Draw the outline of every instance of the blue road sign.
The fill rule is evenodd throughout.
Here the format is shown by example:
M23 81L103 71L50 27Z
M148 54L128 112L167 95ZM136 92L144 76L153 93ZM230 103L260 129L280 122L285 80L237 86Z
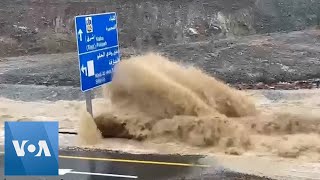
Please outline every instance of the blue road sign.
M113 69L114 65L120 61L120 56L118 38L117 21L117 17L115 12L110 12L112 13L95 14L76 16L75 19L75 26L78 50L79 65L81 89L84 92L100 86L107 83L111 82L112 78Z

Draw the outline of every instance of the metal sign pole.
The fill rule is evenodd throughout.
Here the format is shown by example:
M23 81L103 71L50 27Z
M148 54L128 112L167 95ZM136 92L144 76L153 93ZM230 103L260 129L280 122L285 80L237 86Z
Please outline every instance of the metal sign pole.
M86 102L86 106L87 112L89 112L93 118L92 103L92 94L91 90L87 91L85 93Z

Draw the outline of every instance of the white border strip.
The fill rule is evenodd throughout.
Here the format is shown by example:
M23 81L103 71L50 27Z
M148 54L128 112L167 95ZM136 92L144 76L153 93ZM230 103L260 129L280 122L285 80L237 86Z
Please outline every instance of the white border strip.
M73 169L59 169L59 175L62 176L68 174L73 174L90 175L101 176L116 177L127 178L136 179L139 177L135 176L127 175L111 174L98 173L88 172L73 171Z
M66 174L77 174L88 175L103 176L114 177L127 178L136 179L139 177L135 176L126 175L112 174L96 173L86 172L72 171Z
M84 53L79 53L79 56L91 53L100 51L109 49L114 48L119 46L120 45L117 45L113 46L104 48L91 51L83 52Z
M75 16L75 18L82 17L93 16L106 15L112 14L116 14L116 12L107 12L103 13L99 13L89 14L79 15Z

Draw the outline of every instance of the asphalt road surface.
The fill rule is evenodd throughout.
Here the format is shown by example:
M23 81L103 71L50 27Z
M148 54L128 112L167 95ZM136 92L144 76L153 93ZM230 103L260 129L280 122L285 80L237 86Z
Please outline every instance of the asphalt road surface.
M134 154L126 154L118 152L89 150L73 149L61 150L60 152L59 165L60 163L59 171L60 175L51 177L15 176L4 176L4 153L1 153L0 158L0 179L11 180L83 180L103 180L108 179L112 180L127 179L156 180L196 180L194 179L211 180L219 179L231 180L235 179L240 180L265 180L270 178L260 177L230 172L216 164L214 160L204 156L192 156L170 155L162 155L142 154L138 155Z

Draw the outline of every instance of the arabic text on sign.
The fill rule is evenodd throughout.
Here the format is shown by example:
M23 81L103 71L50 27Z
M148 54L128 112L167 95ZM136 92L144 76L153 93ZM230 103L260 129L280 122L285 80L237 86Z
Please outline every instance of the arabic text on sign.
M92 42L90 41L94 40L95 36L89 37L88 35L87 40L87 42Z
M116 25L112 26L114 27L106 27L106 31L109 31L116 30Z
M115 16L111 16L109 19L109 21L115 21L116 20L116 16L114 15Z
M115 56L118 54L118 50L114 50L112 53L112 51L104 52L98 54L97 59L98 60L102 58L107 57L107 59L110 55L110 57Z
M113 65L119 62L121 60L118 58L116 59L110 59L109 61L109 65Z

